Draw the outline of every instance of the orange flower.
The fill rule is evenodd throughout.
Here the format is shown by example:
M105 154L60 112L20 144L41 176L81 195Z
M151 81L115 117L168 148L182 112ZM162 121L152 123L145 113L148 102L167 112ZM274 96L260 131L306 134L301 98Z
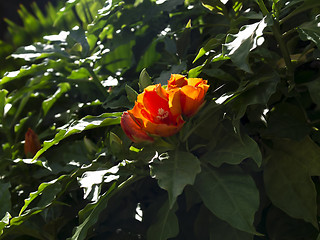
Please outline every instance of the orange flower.
M182 75L178 74L172 74L170 79L168 82L168 90L170 95L173 97L171 98L180 99L181 111L183 115L189 117L195 114L200 108L203 104L205 95L209 87L206 80L199 78L190 78L188 79Z
M149 136L156 136L167 137L175 134L180 130L184 123L181 114L179 99L173 96L169 96L169 93L159 84L155 85L151 85L144 89L144 92L138 95L134 108L124 113L121 120L122 124L121 125L125 132L131 140L138 142L142 139L145 140L147 139L141 136L141 131L146 133ZM130 115L131 119L128 119ZM127 121L130 124L126 124Z
M38 138L38 135L30 128L29 128L25 135L25 139L24 150L26 157L31 157L35 156L35 155L41 148L40 142Z

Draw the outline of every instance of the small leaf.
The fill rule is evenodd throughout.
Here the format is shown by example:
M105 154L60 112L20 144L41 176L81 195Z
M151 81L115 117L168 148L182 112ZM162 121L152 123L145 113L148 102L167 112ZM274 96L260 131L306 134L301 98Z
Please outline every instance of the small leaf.
M300 141L295 141L287 139L277 139L273 141L274 145L273 149L268 156L264 171L264 181L267 194L274 205L282 210L292 217L305 220L307 222L311 223L314 227L318 229L317 214L317 205L316 201L317 193L315 186L310 176L320 176L320 148L308 137L307 137Z
M2 120L2 118L4 114L4 110L6 103L6 96L8 92L8 91L4 89L0 90L0 123Z
M151 175L157 179L160 187L168 191L169 197L169 203L171 209L175 202L177 197L181 194L187 184L193 185L196 175L201 171L200 165L200 161L192 153L177 150L173 152L169 152L166 157L159 156L157 162L155 159L151 165Z
M1 219L0 224L0 236L2 235L4 227L5 228L8 224L9 226L9 224L11 217L10 213L8 212L6 212L5 216Z
M44 101L43 100L42 107L43 111L45 116L50 109L57 100L65 93L70 90L70 84L65 82L63 83L58 84L58 89L52 96L48 98Z
M141 92L148 86L152 84L152 83L151 79L145 68L141 71L139 79L139 87Z
M201 172L197 177L194 186L195 190L198 191L206 207L217 217L227 222L232 226L238 229L249 233L256 234L256 232L253 226L255 212L258 210L259 204L259 193L254 181L253 180L250 175L244 173L239 166L225 166L218 169L214 168L202 168Z
M134 89L127 84L125 85L125 89L127 96L128 100L131 102L135 102L137 98L138 94Z
M175 213L178 209L177 204L173 204L175 205L173 207L169 207L169 201L166 201L164 205L160 208L155 219L156 219L156 222L152 225L150 227L147 232L147 240L166 240L173 237L177 236L179 232L179 228L178 219Z

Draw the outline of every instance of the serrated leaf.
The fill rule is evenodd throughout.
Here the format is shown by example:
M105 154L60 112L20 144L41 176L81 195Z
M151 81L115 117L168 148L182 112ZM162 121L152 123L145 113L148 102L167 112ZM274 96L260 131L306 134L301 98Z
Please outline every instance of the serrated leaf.
M248 63L248 59L249 53L264 42L263 34L263 30L268 26L267 19L265 16L261 21L253 24L242 26L238 34L231 34L227 35L226 42L223 46L222 51L223 55L229 56L233 63L241 69L247 72L252 73L252 71Z
M46 151L53 146L57 144L62 140L70 136L71 135L79 133L83 131L105 126L114 125L120 124L120 118L122 114L122 112L116 112L114 113L105 113L99 116L87 116L78 121L73 122L71 125L65 128L59 129L59 131L52 140L48 141L44 141L42 150L41 148L34 157L33 160L37 159L38 157Z
M169 201L166 201L165 203L159 210L156 217L156 222L152 225L149 228L147 232L147 240L166 240L170 238L175 237L179 232L179 228L178 219L175 213L178 208L176 203L172 208L170 207L169 206Z
M258 210L259 204L259 192L253 180L250 175L244 173L239 166L225 166L218 169L205 167L197 177L194 186L195 189L199 194L205 205L214 215L230 224L232 226L242 231L253 234L257 234L253 225L255 212Z
M150 77L145 68L141 71L139 78L139 87L141 92L148 86L152 84L152 82Z
M314 227L318 228L317 216L317 205L316 201L317 193L315 186L310 176L320 176L320 148L308 137L307 137L300 141L295 141L287 139L277 139L273 140L274 146L267 159L267 162L264 168L264 179L266 191L273 204L285 212L290 216L295 218L302 219L314 225Z
M43 111L45 116L50 109L57 100L65 93L71 89L70 84L66 82L58 84L58 88L56 92L51 96L44 101L43 100L42 107Z
M170 208L172 208L175 202L177 197L181 194L187 184L193 185L196 176L201 170L200 166L200 162L197 157L190 153L178 150L169 152L163 159L160 154L159 161L154 160L151 166L151 173L152 177L156 178L160 187L168 191Z

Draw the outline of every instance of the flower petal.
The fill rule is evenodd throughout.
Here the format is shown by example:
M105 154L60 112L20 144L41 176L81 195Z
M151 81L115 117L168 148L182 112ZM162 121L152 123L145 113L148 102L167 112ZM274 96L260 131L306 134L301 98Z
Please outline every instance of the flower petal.
M127 111L122 114L121 121L120 123L122 128L125 133L132 141L137 143L142 142L148 141L152 142L155 140L150 136L146 133L146 132L142 130L141 126L135 121L133 116Z

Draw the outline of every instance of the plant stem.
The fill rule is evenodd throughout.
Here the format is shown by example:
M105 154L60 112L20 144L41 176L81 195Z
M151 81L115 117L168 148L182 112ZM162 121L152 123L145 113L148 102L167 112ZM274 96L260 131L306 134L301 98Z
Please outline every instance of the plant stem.
M294 78L294 67L292 63L291 59L287 46L284 41L281 34L280 30L280 26L278 21L274 19L274 22L272 27L274 34L275 37L279 45L280 50L282 54L286 65L287 71L286 70L288 79L287 80L289 87L289 91L291 91L294 87L295 86L293 76Z

